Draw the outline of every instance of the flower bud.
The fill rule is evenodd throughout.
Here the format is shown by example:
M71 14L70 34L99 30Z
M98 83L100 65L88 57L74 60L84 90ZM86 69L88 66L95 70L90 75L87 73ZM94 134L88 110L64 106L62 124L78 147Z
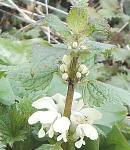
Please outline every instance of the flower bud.
M82 75L80 74L82 73L78 72L77 71L76 76L79 80L80 79Z
M68 79L68 75L69 74L65 73L62 75L62 79L66 81Z
M82 45L80 48L84 50L85 49L87 49L87 46Z
M62 61L65 65L69 65L71 62L71 57L66 55L64 55Z
M72 49L72 47L70 46L68 46L68 49Z
M88 71L88 69L85 65L81 64L78 69L78 71L82 73L82 74L86 74Z
M60 71L63 72L67 72L68 70L67 65L63 64L60 66Z
M73 42L73 46L72 44L73 48L77 48L78 44L77 42Z

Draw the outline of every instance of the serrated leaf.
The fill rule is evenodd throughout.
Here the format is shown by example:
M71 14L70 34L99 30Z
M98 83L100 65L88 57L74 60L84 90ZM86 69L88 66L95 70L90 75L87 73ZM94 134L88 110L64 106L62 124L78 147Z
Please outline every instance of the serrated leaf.
M104 52L110 51L115 48L117 47L114 45L104 43L92 41L87 38L86 38L84 42L84 44L86 44L91 52L95 52L95 54L106 53Z
M75 34L86 34L87 30L88 16L87 11L85 9L81 9L76 7L71 9L67 18L67 23L70 30Z
M108 38L110 35L110 27L107 20L103 18L102 19L98 17L99 18L95 18L89 17L89 21L88 21L91 26L92 26L94 31L92 35L92 37L96 38L98 41L103 41L107 39L108 39Z
M88 5L89 0L77 0L73 2L75 7L78 7L79 9L79 6L82 10L84 8L85 10Z
M29 126L27 121L25 115L21 113L21 112L17 110L16 106L11 106L13 107L8 108L6 113L0 116L0 126L1 140L11 145L15 142L17 141L21 141L25 139L26 139L26 134L29 133Z
M35 66L32 64L30 64L26 65L28 64L25 65L17 66L12 69L13 70L8 71L8 78L15 81L20 83L22 88L23 87L26 90L35 91L39 90L43 90L47 87L51 80L52 79L54 70L50 68L46 68L41 66L39 68L36 64ZM42 71L41 69L42 67Z
M126 105L130 106L130 93L127 91L123 89L115 87L111 85L107 84L104 83L99 81L93 80L94 81L90 81L82 88L83 96L84 101L89 103L90 105L99 106L103 105L104 104L109 102L114 104L118 103L116 104L128 104Z
M42 146L36 149L37 150L62 150L62 148L58 145L54 144L56 145L44 144Z
M5 144L1 142L1 138L0 141L0 150L6 150L6 145Z
M22 87L26 90L34 91L38 91L43 90L48 86L53 76L53 73L57 70L57 66L59 62L62 58L66 51L67 50L63 48L53 47L50 45L46 43L41 44L35 45L34 46L32 55L32 59L30 63L27 63L10 68L7 72L7 74L8 78L17 82L20 82Z
M1 79L0 80L0 103L7 105L11 105L15 103L15 96L13 92L12 88L8 79L7 78L3 78Z
M115 125L112 129L112 130L108 135L104 143L103 142L103 147L102 145L101 150L105 150L103 149L108 150L130 150L130 145L128 143L126 139L121 132Z

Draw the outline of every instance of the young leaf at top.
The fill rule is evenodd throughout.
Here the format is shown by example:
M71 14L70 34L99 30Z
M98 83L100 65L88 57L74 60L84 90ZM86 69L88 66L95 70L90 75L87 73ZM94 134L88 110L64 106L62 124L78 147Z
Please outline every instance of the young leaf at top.
M81 9L77 7L76 7L71 9L67 18L67 23L68 27L73 33L74 34L79 35L77 34L81 35L79 34L86 34L87 32L88 25L87 27L88 20L88 16L87 11L86 9Z

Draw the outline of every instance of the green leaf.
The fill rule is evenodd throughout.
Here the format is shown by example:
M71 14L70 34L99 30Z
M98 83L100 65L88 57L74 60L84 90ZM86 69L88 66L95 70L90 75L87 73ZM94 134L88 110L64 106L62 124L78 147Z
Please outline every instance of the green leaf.
M86 35L87 29L87 25L88 15L86 10L85 9L81 9L76 7L77 8L73 8L71 9L67 18L67 23L70 30L75 34L83 34L85 33Z
M107 39L108 39L108 38L110 35L110 27L106 19L101 18L103 19L100 18L102 17L98 18L100 17L96 18L94 18L90 17L89 20L89 24L91 24L91 27L92 25L94 31L92 35L92 37L96 38L98 41L103 41Z
M91 49L91 52L93 52L97 54L104 53L107 51L110 51L115 48L115 45L114 45L103 43L92 41L87 38L86 37L85 41L84 45L85 43L88 47L90 51Z
M101 150L105 150L103 149L108 150L130 150L130 146L125 138L118 128L115 126L111 129L113 130L108 134L108 136L105 141L102 147L101 146Z
M45 89L49 84L50 83L53 76L53 73L57 71L57 66L59 62L62 58L66 51L67 50L63 48L53 47L50 45L44 42L44 43L34 45L31 62L20 65L18 65L15 67L10 68L7 72L7 74L8 78L17 82L20 82L22 87L26 90L29 91L36 91L45 90Z
M83 146L79 149L82 150L99 150L99 139L97 140L93 140L95 141L88 139L90 138L85 138L85 144L86 142L85 146Z
M62 93L60 94L66 95L67 88L67 84L57 75L55 74L53 77L53 78L48 88L47 94L49 95L53 95L57 93Z
M31 53L31 43L30 41L32 40L22 41L13 41L8 39L0 38L0 62L3 64L19 64L27 61L27 56L28 58L30 51Z
M6 149L6 145L5 144L1 142L1 138L0 141L0 150L6 150L5 147Z
M15 103L15 96L13 92L12 88L8 79L7 78L3 78L1 79L0 80L0 103L7 105L11 105Z
M41 44L43 43L39 44L35 44L33 47L32 57L32 61L33 65L43 68L42 67L46 66L44 67L48 68L54 66L56 66L61 60L63 56L67 51L65 48L62 48L58 47L58 45L55 47L53 47L53 46L46 43Z
M51 15L49 15L44 19L44 23L48 25L51 29L61 36L61 37L66 39L68 35L69 37L70 33L68 29L66 24L64 23L55 15L49 14Z
M109 127L113 126L115 123L120 122L127 116L128 112L126 107L119 104L115 104L109 103L107 104L102 106L98 108L97 108L102 114L102 118L94 123L97 125L97 124L100 125L101 125Z
M37 150L62 150L62 148L58 145L54 144L56 145L44 144L42 146L36 149Z
M100 0L101 5L102 9L99 10L99 13L106 18L111 18L109 19L116 17L120 17L121 12L119 8L120 8L118 0L110 0L108 1L104 0Z
M83 97L84 101L89 103L90 105L101 106L101 105L109 102L115 104L115 103L122 104L126 104L130 106L130 102L129 97L130 99L130 93L127 91L123 89L112 86L113 85L106 84L102 82L94 80L90 81L88 81L88 83L84 86L82 87Z
M10 145L12 145L14 142L18 141L22 141L22 140L26 139L26 134L29 133L29 128L30 128L26 119L26 115L21 113L16 107L17 106L13 106L9 108L8 108L6 113L0 116L0 126L1 140Z
M114 60L116 61L120 61L124 62L126 58L128 58L130 55L129 50L120 48L115 49L114 51L112 51L111 55L112 55Z
M41 65L41 66L30 64L27 64L23 65L17 66L10 70L7 74L8 74L8 78L15 81L17 82L15 83L19 82L24 89L28 91L29 89L29 91L33 91L44 90L49 84L53 76L54 69L49 68L45 68L45 67Z
M82 8L80 9L84 8L85 8L85 10L88 5L87 2L88 4L89 0L76 0L75 2L75 6L78 7Z

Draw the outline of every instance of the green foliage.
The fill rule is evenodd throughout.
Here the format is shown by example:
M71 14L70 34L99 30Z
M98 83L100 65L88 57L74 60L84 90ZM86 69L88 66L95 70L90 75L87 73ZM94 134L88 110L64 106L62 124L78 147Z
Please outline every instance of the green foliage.
M14 64L12 65L16 64L20 64L28 60L27 59L27 58L29 55L31 47L31 42L32 44L33 40L31 41L13 41L8 39L0 38L0 64L8 64L6 65Z
M95 81L90 81L83 87L82 92L83 90L83 95L84 101L88 101L88 102L90 105L101 106L102 104L110 102L113 103L126 104L130 106L130 100L129 102L130 93L127 91L120 88L115 87L111 85L107 84L94 80ZM89 93L89 98L87 94Z
M57 35L58 33L61 37L66 39L68 35L69 37L70 33L68 29L66 24L61 21L57 16L51 14L49 15L45 18L44 23L45 24L51 28L54 32L56 32Z
M53 145L47 144L43 144L42 146L36 149L37 150L62 150L62 148L58 145Z
M128 113L128 111L126 107L119 104L115 104L109 103L105 105L104 105L101 107L97 108L102 114L102 118L94 123L97 125L102 125L108 127L112 127L115 123L120 122L125 118ZM102 130L102 126L100 129Z
M121 12L119 8L120 7L119 4L118 0L110 0L108 1L104 0L100 0L101 5L102 9L100 10L99 11L99 12L102 16L106 18L111 18L109 19L116 17L114 18L118 17L121 17Z
M112 130L108 135L104 142L102 148L101 146L101 150L105 150L103 149L108 150L130 150L130 146L125 138L118 128L115 126L112 128Z
M110 44L102 43L94 41L92 41L87 38L86 38L84 43L86 44L84 45L88 46L88 49L93 53L98 54L102 54L109 53L115 48L117 47L115 46Z
M69 28L73 33L73 34L77 35L80 34L78 35L82 34L87 33L87 30L88 26L87 28L88 19L88 15L86 10L85 9L81 9L76 7L77 8L73 8L71 9L67 18L67 24Z
M16 98L14 94L11 86L9 80L5 78L1 78L0 81L0 103L7 105L11 105L15 103L15 98Z
M10 107L6 113L0 116L0 130L2 142L3 141L7 143L11 146L12 146L14 142L18 141L22 141L22 140L26 139L26 134L29 133L29 126L26 119L25 115L18 111L17 110L16 106L11 106L13 107Z

